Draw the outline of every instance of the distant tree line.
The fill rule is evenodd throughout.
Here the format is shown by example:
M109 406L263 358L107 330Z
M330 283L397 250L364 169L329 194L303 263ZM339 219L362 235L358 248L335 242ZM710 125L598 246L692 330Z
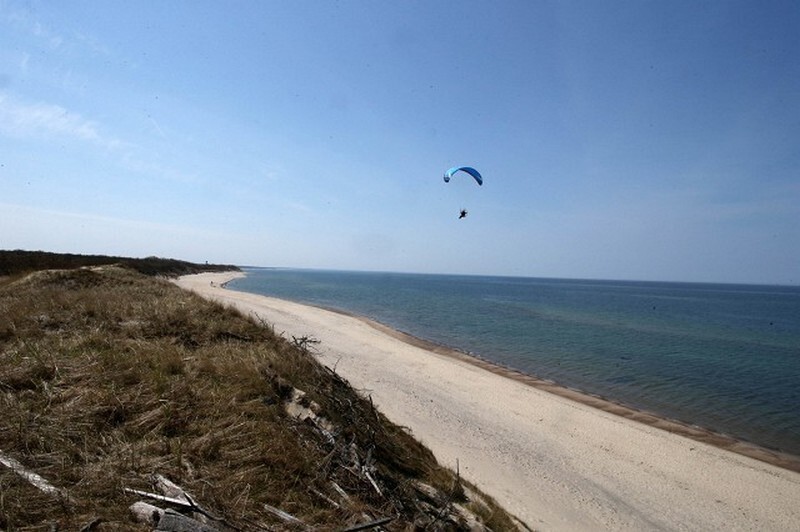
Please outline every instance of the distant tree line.
M136 271L145 275L154 276L159 275L173 277L204 272L239 271L239 267L232 265L198 264L179 260L156 257L136 258L118 257L98 255L86 255L55 253L42 251L0 250L0 276L15 275L34 271L50 269L73 269L82 267L118 264Z

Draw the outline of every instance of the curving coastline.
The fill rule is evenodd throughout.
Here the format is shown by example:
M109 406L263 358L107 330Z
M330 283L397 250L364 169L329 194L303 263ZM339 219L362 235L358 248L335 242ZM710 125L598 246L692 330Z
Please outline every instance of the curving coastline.
M296 336L307 335L321 340L319 358L373 398L376 404L392 420L407 427L434 451L441 462L454 467L457 459L463 474L497 498L500 503L536 528L555 530L604 528L617 530L654 529L787 529L799 522L800 479L797 457L783 455L695 427L668 420L572 390L419 339L365 318L261 296L220 289L221 284L239 274L205 274L181 278L177 283L202 295L256 314L274 325L277 331Z
M425 340L392 328L375 320L336 309L324 309L333 312L341 313L362 321L382 332L404 342L441 355L461 360L496 374L609 413L664 430L672 433L762 461L788 470L800 473L800 457L761 446L698 426L667 418L598 396L564 386L549 380L540 378L460 351Z

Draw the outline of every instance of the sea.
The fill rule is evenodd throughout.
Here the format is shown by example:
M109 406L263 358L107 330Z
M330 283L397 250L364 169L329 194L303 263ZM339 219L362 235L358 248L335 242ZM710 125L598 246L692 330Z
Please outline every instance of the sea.
M411 335L576 390L772 449L800 456L800 286L780 286L555 279L508 277L335 271L268 268L246 268L247 276L230 282L227 288L296 301L364 316Z

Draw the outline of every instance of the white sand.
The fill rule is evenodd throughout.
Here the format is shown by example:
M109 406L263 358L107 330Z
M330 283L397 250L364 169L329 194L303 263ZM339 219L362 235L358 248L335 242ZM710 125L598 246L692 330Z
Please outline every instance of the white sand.
M800 474L588 406L483 369L473 364L411 345L357 318L291 302L220 288L220 284L241 273L189 275L177 281L180 286L263 318L287 338L307 336L319 339L319 359L351 382L354 387L371 396L380 410L395 423L409 428L414 436L429 447L441 463L454 469L458 459L461 474L492 496L503 506L536 530L770 530L779 531L800 530Z

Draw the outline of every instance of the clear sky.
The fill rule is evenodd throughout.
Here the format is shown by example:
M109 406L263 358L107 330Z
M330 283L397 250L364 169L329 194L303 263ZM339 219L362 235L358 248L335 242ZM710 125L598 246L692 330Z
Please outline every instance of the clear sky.
M244 265L553 277L800 284L800 3L793 1L414 1L18 1L0 0L0 248L138 256L160 256ZM442 172L453 165L473 165L485 175L483 188L462 173L445 185Z

